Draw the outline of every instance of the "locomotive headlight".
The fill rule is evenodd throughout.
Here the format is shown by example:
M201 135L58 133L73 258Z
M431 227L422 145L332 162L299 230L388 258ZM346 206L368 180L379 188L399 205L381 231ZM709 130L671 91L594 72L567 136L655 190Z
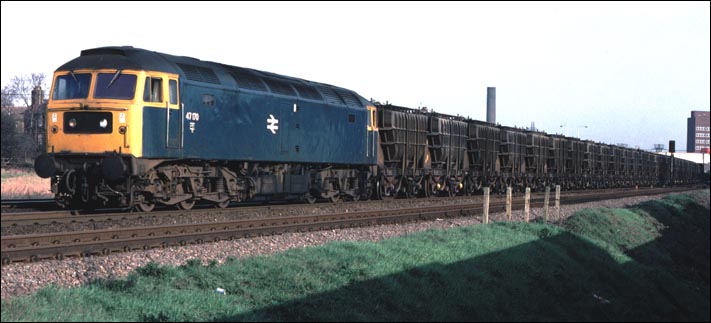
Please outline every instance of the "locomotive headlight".
M71 128L75 128L77 124L76 119L73 118L69 120L68 125Z
M53 134L59 133L58 132L58 128L55 124L55 126L52 126L51 130Z
M118 131L119 131L120 134L125 134L126 132L126 126L120 126Z

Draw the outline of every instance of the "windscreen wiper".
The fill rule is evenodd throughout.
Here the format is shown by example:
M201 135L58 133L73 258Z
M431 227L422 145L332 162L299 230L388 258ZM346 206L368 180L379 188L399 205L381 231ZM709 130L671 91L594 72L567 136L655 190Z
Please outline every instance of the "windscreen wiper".
M120 69L118 69L111 80L110 81L106 88L107 88L111 87L114 82L116 81L120 74L122 70Z

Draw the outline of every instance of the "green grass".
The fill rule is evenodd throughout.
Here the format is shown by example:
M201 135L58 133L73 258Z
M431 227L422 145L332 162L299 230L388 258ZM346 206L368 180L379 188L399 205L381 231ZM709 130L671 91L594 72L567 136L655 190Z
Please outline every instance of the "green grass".
M225 265L201 265L201 261L192 261L181 267L165 267L149 264L122 280L100 280L76 289L46 288L29 297L19 297L2 301L2 320L47 321L410 321L693 321L709 321L709 211L685 196L674 196L660 201L644 203L633 208L588 210L574 215L560 227L537 223L500 223L437 231L429 231L379 242L337 242L324 246L292 250L275 255L229 260ZM226 296L216 293L215 288L225 288Z

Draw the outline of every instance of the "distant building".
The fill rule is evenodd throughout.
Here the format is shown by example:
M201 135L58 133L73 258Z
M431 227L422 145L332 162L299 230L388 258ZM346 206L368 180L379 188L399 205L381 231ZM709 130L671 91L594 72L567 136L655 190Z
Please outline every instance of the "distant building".
M687 152L702 152L703 149L710 147L710 111L691 111L691 117L687 119Z
M26 107L19 106L5 107L5 111L15 118L15 132L18 134L25 134L25 125L24 116L27 109Z

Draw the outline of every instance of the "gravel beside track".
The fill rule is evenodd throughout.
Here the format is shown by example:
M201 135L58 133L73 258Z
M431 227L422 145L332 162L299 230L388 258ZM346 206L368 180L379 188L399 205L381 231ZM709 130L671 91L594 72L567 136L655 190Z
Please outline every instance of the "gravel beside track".
M34 263L16 263L2 267L1 295L3 299L19 295L28 295L49 284L65 287L78 286L91 280L103 278L122 278L135 269L153 261L162 265L183 265L187 260L199 258L205 263L213 259L220 263L224 262L227 257L245 257L261 254L270 254L293 248L319 245L334 241L375 241L431 229L444 229L481 223L482 216L475 216L422 222L302 233L295 233L189 246L111 254L107 256L82 258L74 258ZM439 199L437 200L399 200L363 205L355 203L322 204L316 209L306 206L297 206L288 210L275 208L274 213L266 216L281 216L303 214L304 210L322 213L352 212L381 207L394 208L403 207L403 202L413 208L423 203L430 206L439 204L464 203L462 200ZM669 194L645 196L561 206L561 217L564 218L582 209L608 207L629 207L645 201L658 199ZM95 225L77 224L69 224L68 227L58 228L54 225L47 226L47 231L69 231L89 228L98 229ZM689 193L705 207L709 209L709 199L708 190L698 190ZM144 225L156 225L165 221L182 222L195 220L188 217L171 218L165 219L147 219ZM542 217L544 212L542 208L531 208L531 220ZM489 216L494 221L504 221L505 213L494 213ZM514 221L523 221L523 210L513 211ZM133 226L138 223L109 224L108 228L117 225ZM2 234L20 234L22 229L15 227L16 232ZM221 219L201 219L207 221L217 221ZM550 207L551 214L555 208Z

